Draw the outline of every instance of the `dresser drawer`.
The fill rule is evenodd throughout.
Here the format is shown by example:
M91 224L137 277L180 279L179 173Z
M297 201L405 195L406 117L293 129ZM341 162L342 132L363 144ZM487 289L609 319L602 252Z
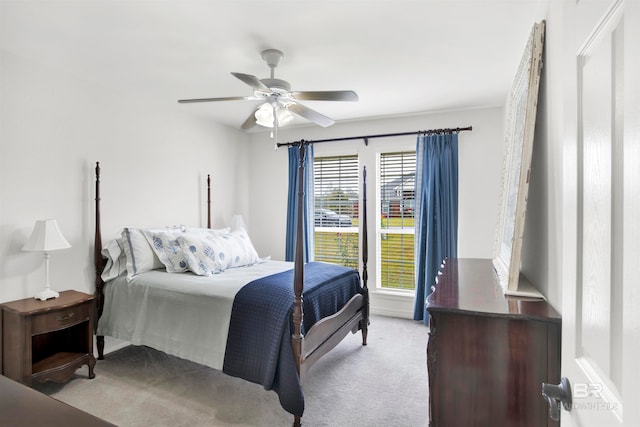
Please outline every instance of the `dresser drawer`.
M64 309L36 315L32 317L32 335L35 335L48 332L53 331L80 323L89 319L92 306L91 302Z

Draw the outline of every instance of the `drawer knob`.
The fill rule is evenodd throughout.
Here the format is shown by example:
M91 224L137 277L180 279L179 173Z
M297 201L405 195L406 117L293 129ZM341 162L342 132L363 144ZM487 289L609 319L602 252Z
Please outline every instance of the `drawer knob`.
M56 317L56 320L60 321L64 321L69 319L73 317L74 316L74 312L72 312L64 315L60 315Z

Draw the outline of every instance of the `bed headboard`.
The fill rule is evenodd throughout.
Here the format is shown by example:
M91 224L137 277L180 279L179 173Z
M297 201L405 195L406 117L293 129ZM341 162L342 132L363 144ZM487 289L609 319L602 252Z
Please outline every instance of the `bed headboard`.
M94 334L97 330L98 322L102 315L104 306L104 282L101 277L107 261L102 254L101 214L100 183L100 163L96 161L95 172L95 229L93 254L95 274L95 290L96 312L96 320L94 323ZM210 175L207 175L207 228L211 228L211 180ZM97 344L99 359L103 359L104 340L104 336L97 336Z

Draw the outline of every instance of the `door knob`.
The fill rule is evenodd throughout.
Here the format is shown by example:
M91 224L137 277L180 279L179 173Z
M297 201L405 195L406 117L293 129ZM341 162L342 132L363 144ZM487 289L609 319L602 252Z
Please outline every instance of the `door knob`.
M561 383L557 385L542 383L542 395L547 401L549 405L549 415L552 420L558 421L560 417L560 407L559 403L561 402L566 411L570 411L572 404L572 398L570 382L567 378L563 377L561 379Z

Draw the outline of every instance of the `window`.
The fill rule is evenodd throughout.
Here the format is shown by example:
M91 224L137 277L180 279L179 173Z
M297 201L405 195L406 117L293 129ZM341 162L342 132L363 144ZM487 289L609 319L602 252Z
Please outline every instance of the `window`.
M358 155L319 157L314 158L314 201L315 205L314 218L315 241L314 260L334 263L352 267L357 269L359 261L359 243L358 222L359 188Z
M380 278L379 285L382 289L405 290L411 290L415 288L414 257L414 225L416 153L412 152L381 153L379 158L378 173L380 189L379 197L380 205L378 221L380 225L378 229L377 271Z

